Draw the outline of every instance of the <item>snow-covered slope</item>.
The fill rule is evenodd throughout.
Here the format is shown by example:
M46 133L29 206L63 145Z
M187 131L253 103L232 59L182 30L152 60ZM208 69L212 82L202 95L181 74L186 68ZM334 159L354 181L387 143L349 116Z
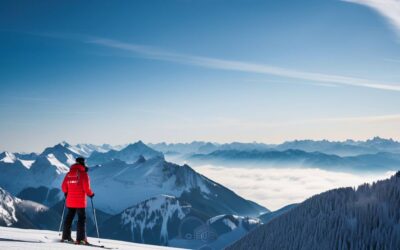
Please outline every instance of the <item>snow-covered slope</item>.
M40 226L39 220L43 218L41 217L50 214L49 208L38 203L30 201L20 199L15 197L8 192L2 188L0 188L0 226L10 226L24 228L39 228ZM46 222L45 220L41 225L48 226L58 218L48 218Z
M0 225L3 225L10 226L18 222L18 218L16 216L16 209L17 203L21 202L19 201L21 200L17 199L4 190L0 188L0 201L1 199L0 208Z
M0 249L27 250L66 250L87 249L83 246L77 246L72 244L60 243L58 232L43 230L32 230L0 227ZM172 250L177 248L165 247L132 243L120 241L102 239L100 244L120 250L144 250L148 249L155 250L159 249ZM99 244L97 238L89 238L89 241L95 244ZM93 250L98 248L89 248Z
M0 161L0 186L4 188L8 191L15 195L19 192L24 188L33 184L30 177L30 169L26 168L21 162L17 160L13 162L5 160L7 161Z
M221 215L210 218L205 214L195 209L190 205L173 196L159 195L138 204L125 210L121 213L105 221L100 227L104 237L109 238L144 243L173 246L178 247L199 249L206 244L213 249L222 249L244 235L249 231L261 224L260 219L231 215Z
M33 154L14 154L6 152L0 154L0 185L14 195L16 195L26 188L43 186L51 188L55 187L59 188L62 179L65 173L69 172L69 166L75 162L75 158L80 156L69 149L70 145L64 142L51 147L47 147L40 155Z
M145 243L161 245L167 245L170 238L176 237L178 233L179 223L191 212L191 206L187 204L180 202L176 197L163 195L158 195L142 202L136 205L126 209L121 213L104 222L101 228L105 237L110 238Z
M76 157L81 156L78 153L71 150L71 145L66 142L62 142L52 147L49 147L44 150L39 156L46 157L50 163L60 169L60 171L67 170L68 170L69 166L75 163L75 161Z
M126 208L161 194L177 197L185 201L190 204L195 208L201 209L211 217L220 214L233 214L259 216L259 214L268 210L244 199L228 189L199 174L187 165L180 166L172 163L167 162L162 158L158 157L147 160L142 158L132 165L119 160L114 160L103 165L89 172L93 188L96 193L96 202L99 208L106 212L113 214L117 214Z
M268 223L254 230L230 247L229 250L254 249L396 249L400 249L400 171L389 179L359 186L357 189L349 188L335 189L310 198L284 214L275 218Z

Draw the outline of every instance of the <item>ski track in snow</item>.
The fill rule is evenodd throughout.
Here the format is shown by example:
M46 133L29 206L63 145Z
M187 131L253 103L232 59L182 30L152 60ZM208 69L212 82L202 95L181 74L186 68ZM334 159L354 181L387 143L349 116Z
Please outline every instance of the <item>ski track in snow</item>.
M60 237L56 231L21 229L4 227L0 227L0 249L25 250L90 250L101 249L103 248L81 246L77 246L72 244L67 244L59 242ZM151 249L169 250L178 249L182 250L182 248L174 248L151 245L133 243L113 240L101 239L101 245L114 248L120 250L142 250ZM89 238L87 239L95 244L99 244L97 238ZM73 231L73 237L75 234Z

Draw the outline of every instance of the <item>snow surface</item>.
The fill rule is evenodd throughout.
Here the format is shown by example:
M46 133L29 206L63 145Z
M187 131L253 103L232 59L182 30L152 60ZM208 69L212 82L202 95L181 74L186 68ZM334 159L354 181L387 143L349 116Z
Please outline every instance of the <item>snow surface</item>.
M4 227L0 227L0 249L25 250L83 250L98 249L89 247L72 245L59 242L60 237L56 231L21 229ZM101 239L101 243L100 244L120 250L126 250L159 249L170 250L177 249L179 248L174 248L150 245L140 244L121 241ZM98 244L97 238L90 238L89 236L88 241L94 244Z
M69 170L69 168L62 163L56 158L54 154L49 154L48 153L47 158L51 165L55 166L57 168L57 172L60 174L63 173L67 173Z
M67 158L67 164L72 165L76 162L75 157L71 154L69 154L65 153L65 154Z
M24 160L18 159L22 164L22 165L28 169L30 169L30 168L35 161L33 160Z
M107 144L100 145L88 144L83 144L69 145L68 143L68 149L73 152L84 157L88 157L95 151L102 153L108 152L109 151L113 149L114 150L120 150L126 147L128 145L120 145L114 146Z

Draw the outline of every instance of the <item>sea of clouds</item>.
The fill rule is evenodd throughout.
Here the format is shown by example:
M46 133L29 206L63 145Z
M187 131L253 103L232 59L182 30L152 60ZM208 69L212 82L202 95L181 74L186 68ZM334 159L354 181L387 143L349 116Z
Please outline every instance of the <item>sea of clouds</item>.
M355 187L366 182L371 183L374 181L387 178L394 174L394 172L389 172L378 174L356 174L330 171L313 168L231 168L222 166L208 165L194 167L196 171L229 188L244 198L254 201L264 206L273 211L289 204L301 202L314 195L334 188L343 187Z

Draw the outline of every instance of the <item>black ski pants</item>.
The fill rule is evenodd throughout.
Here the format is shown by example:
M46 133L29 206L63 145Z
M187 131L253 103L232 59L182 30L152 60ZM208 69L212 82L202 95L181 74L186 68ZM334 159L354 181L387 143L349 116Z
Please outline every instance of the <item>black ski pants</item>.
M78 214L77 231L77 236L76 240L79 241L86 239L86 229L85 231L86 225L86 215L85 208L68 208L68 212L64 223L63 234L62 238L65 239L70 239L71 237L71 229L72 223L76 213Z

